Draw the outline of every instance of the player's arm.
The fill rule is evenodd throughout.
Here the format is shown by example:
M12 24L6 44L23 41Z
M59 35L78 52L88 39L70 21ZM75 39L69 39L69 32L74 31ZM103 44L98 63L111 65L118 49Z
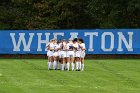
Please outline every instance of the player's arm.
M67 51L71 51L72 50L72 46L70 44L67 44L66 48L67 46Z
M49 42L46 46L47 50L49 50L50 43Z
M78 50L78 45L74 46L74 49L77 50Z
M82 50L86 51L85 43L84 45L83 43Z
M63 49L66 50L67 50L67 44L65 43L63 43Z
M62 48L62 45L60 45L58 49L59 50L63 49Z
M66 50L69 51L69 46L70 45L66 44Z
M82 46L79 42L78 44L81 49L82 47Z
M53 51L54 49L54 48L52 44L50 44L50 49L48 50Z
M50 50L53 51L55 49L52 47L50 47Z

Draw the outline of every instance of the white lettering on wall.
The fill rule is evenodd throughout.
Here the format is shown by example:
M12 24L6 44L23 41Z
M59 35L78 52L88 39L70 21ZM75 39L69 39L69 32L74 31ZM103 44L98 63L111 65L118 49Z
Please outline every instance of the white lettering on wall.
M101 43L101 49L104 51L112 51L114 47L114 34L111 32L105 32L102 34ZM110 38L111 42L110 43L110 47L108 48L105 47L106 43L105 40L106 42L106 37L108 36L112 37Z
M133 36L133 32L128 32L129 38L129 39L128 43L125 37L122 32L118 32L119 37L117 38L119 38L118 43L118 47L117 51L123 51L122 44L123 42L126 47L128 51L133 51L132 42Z
M88 51L94 51L93 44L93 38L94 36L98 36L98 32L85 32L85 36L89 36L89 47Z
M47 44L49 43L49 39L50 33L45 33L46 39L44 40L41 39L42 35L42 33L37 33L38 37L38 46L37 51L42 51L41 45L44 44L48 45ZM46 47L45 50L46 51L47 51Z
M101 37L101 41L98 37L96 40L97 40L95 43L94 39L98 36L98 32L84 32L84 36L79 36L81 37L85 39L86 39L86 44L89 44L85 46L89 47L88 48L88 52L93 52L94 50L94 46L98 46L98 48L100 48L105 52L109 52L114 50L119 52L119 51L121 52L125 50L123 49L127 49L129 51L133 51L133 32L128 32L125 34L122 32L115 32L119 35L114 35L113 32L103 32L100 37ZM47 45L49 42L50 35L56 39L59 37L57 36L63 36L65 38L69 37L73 39L78 37L78 34L81 32L68 32L65 37L65 35L64 32L56 32L52 33L52 34L48 32L49 33L37 33L36 38L34 33L27 33L29 34L21 33L10 33L11 38L13 45L13 51L21 51L22 45L23 47L23 51L30 51L32 47L33 48L36 48L37 51L45 51L43 50L47 51L47 49L42 47L42 45ZM38 44L34 44L37 46L32 46L33 36L35 41L35 39L37 39L36 42ZM96 43L97 42L101 43L101 46L95 45ZM117 49L118 50L114 49L115 43L117 48ZM106 45L111 44L108 46ZM67 35L68 34L70 35Z
M10 37L11 36L14 48L13 51L20 51L20 47L22 42L24 48L23 51L30 51L30 48L33 36L34 36L34 33L29 33L29 38L28 43L26 42L27 38L26 41L24 35L25 37L25 33L19 33L19 37L18 42L16 42L15 35L15 33L10 33Z

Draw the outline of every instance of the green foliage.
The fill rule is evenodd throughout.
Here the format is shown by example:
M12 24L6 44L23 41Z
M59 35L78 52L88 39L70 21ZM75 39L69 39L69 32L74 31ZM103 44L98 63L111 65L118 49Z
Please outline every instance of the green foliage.
M140 0L115 0L117 1L111 0L92 0L92 1L88 6L90 14L91 12L93 17L94 15L97 19L98 24L99 22L100 28L139 28L140 26L140 16L139 18L140 14Z
M104 28L139 28L140 26L140 0L115 0L117 1L111 0L1 0L0 3L0 29L83 29Z

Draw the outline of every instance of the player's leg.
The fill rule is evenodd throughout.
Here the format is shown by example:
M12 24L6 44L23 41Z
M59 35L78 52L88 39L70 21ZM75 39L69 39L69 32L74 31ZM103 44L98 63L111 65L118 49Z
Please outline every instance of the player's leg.
M81 66L80 63L81 65L80 58L80 52L78 50L76 53L76 71L79 71L81 67Z
M63 62L62 57L62 51L59 51L59 60L58 58L60 65L60 71L62 68L62 62L63 64L62 60Z
M72 71L74 71L75 64L74 63L74 59L76 58L72 57L71 59L71 63Z
M64 57L62 55L61 61L61 65L60 69L63 70L64 70Z
M80 57L76 57L76 71L79 71L80 69Z
M59 58L60 67L60 71L62 69L63 59L61 58Z
M78 60L77 51L75 54L76 56L75 57L76 67L76 71L78 71Z
M66 54L63 50L61 54L62 54L62 59L61 66L61 70L64 70L64 66L66 65L64 65L66 61L65 57L66 59Z
M69 56L67 51L65 51L65 58L64 69L67 70L68 70L68 64L69 66L68 60L67 60Z
M58 62L57 64L58 56L58 52L55 52L53 56L54 57L54 61L53 66L55 70L57 70Z
M66 69L65 68L66 61L66 57L63 58L62 70Z
M47 52L48 60L48 71L50 69L50 65L51 63L49 53L50 51Z
M65 58L67 59L67 62L66 67L67 71L69 71L70 65L70 57Z
M74 65L75 58L75 54L73 50L70 55L70 59L72 70L73 71L74 71L75 63Z
M52 69L53 59L53 52L52 51L48 51L47 56L48 54L48 68L49 70Z
M83 52L81 58L81 70L84 71L84 64L85 52Z
M78 58L77 56L75 60L76 62L76 71L78 71Z
M54 60L53 66L56 71L57 69L57 55L56 57L55 55Z
M62 57L63 59L62 51L60 51L59 54L59 59L60 67L60 71L62 68L63 61Z
M49 70L52 69L53 63L53 56L50 56L49 58L50 62L48 67L50 68L48 68Z
M48 55L48 71L50 68L50 63L51 65L50 57Z
M66 70L69 71L70 65L70 54L68 50L66 58L67 63L66 66Z
M81 70L84 71L84 58L81 58Z

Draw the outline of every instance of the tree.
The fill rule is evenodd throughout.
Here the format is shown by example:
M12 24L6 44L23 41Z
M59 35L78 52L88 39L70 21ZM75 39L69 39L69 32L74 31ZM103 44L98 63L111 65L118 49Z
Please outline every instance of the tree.
M91 0L91 4L90 2L88 6L89 11L92 15L93 16L98 19L97 20L97 21L100 26L100 28L139 28L140 26L140 24L138 20L140 20L140 12L139 14L140 10L140 1L138 0L115 0L117 1L111 0Z
M0 3L0 29L85 29L104 28L139 28L140 26L140 0L90 0L1 0Z

